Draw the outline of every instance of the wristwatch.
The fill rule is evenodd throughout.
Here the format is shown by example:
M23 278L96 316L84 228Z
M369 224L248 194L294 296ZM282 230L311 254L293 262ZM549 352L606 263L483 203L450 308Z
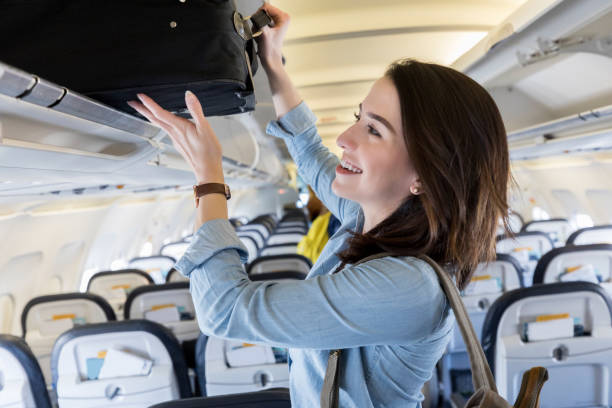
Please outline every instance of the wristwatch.
M226 184L218 183L204 183L206 184L194 185L193 188L196 208L198 208L199 202L199 198L205 195L210 194L221 194L225 196L228 201L231 197L230 187Z

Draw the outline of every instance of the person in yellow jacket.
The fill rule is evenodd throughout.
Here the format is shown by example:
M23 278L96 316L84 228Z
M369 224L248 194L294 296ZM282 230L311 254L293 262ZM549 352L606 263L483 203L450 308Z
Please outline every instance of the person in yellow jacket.
M297 253L309 258L313 264L314 264L331 236L332 236L340 225L339 220L334 217L322 204L314 194L309 185L310 196L307 207L311 217L312 224L307 234L299 243L297 247Z

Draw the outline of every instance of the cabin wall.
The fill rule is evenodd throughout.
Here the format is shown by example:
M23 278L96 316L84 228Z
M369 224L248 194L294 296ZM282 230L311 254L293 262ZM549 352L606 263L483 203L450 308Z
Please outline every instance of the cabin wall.
M527 162L514 162L513 167L513 173L519 188L511 194L511 206L522 215L526 221L532 220L534 207L539 207L546 211L551 218L563 217L575 220L577 214L588 214L595 225L612 223L612 180L610 176L612 172L612 163L601 162L591 157L569 158L557 158L553 163L549 160L539 160Z

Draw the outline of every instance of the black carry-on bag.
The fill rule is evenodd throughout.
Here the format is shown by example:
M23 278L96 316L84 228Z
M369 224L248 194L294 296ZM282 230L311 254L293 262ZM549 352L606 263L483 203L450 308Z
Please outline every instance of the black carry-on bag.
M246 19L235 11L233 2L225 0L0 0L0 61L125 112L135 113L125 102L135 99L138 92L146 93L168 110L186 115L184 96L186 90L190 90L200 97L206 116L224 115L252 110L256 107L252 77L257 67L254 39L261 27L272 21L263 10Z
M424 254L418 257L428 263L436 273L441 287L454 314L468 353L471 367L473 385L476 392L467 400L453 401L454 405L469 408L539 408L540 393L544 384L548 379L548 371L542 367L534 367L524 373L522 379L521 388L514 404L510 404L498 394L495 382L482 348L479 342L459 293L448 273L433 260ZM341 406L339 395L339 362L342 350L332 350L329 355L327 368L321 392L321 408L337 408ZM379 253L363 259L355 264L355 265L386 256L395 256L390 253Z

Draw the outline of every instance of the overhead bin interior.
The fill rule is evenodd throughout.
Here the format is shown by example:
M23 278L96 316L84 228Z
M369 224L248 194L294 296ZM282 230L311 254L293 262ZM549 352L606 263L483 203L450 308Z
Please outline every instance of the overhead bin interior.
M581 1L528 2L453 64L456 69L462 70L485 86L496 100L506 124L513 160L523 160L574 153L581 154L611 148L612 106L612 83L609 76L612 71L612 4L608 1L585 0ZM522 25L524 13L531 8L537 17ZM505 35L494 39L494 35L507 26ZM538 2L544 12L537 13Z

